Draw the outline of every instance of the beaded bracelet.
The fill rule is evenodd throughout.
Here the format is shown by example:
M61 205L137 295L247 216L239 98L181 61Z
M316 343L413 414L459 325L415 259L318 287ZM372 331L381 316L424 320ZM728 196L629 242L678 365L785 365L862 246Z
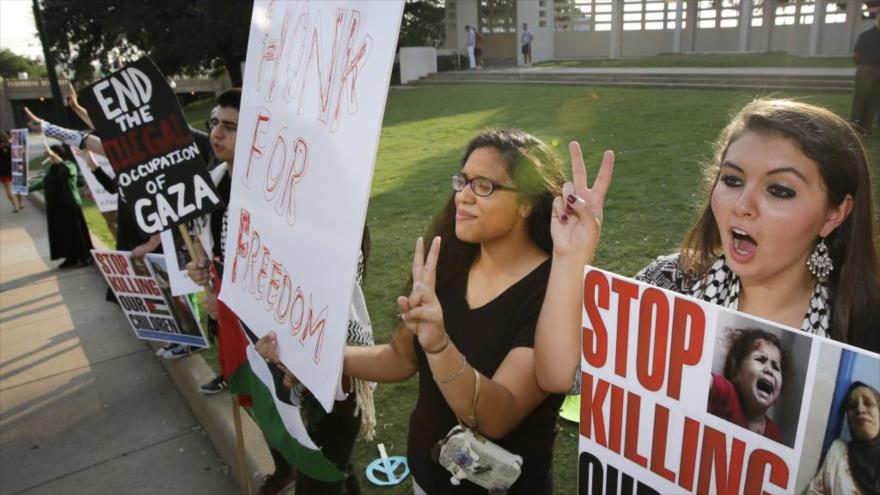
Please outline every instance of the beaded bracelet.
M441 385L449 383L461 376L465 369L467 362L465 357L462 353L462 361L461 365L458 370L453 373L447 377L439 380L435 378L436 382Z

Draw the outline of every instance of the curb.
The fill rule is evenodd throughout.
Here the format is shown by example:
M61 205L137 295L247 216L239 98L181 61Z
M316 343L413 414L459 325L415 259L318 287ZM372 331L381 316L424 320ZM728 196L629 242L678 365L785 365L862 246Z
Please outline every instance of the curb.
M211 441L217 453L229 469L228 474L238 483L241 493L247 493L246 485L240 474L238 456L238 447L235 431L232 404L232 396L228 391L212 396L202 395L199 391L199 386L213 379L216 375L201 356L197 353L186 358L175 360L157 358L162 364L176 388L187 404ZM252 419L245 408L241 408L240 413L245 453L244 457L245 471L249 479L252 493L256 492L264 476L274 471L274 464L262 432ZM27 197L33 206L45 214L45 198L42 192L30 192ZM93 234L92 240L95 247L101 249L111 249ZM154 351L162 347L163 343L145 341Z

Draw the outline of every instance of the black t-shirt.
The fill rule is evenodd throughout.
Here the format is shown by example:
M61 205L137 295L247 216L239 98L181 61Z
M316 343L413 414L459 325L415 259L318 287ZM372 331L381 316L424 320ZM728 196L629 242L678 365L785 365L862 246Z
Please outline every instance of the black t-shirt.
M863 65L872 66L880 68L880 28L876 26L861 33L858 38L853 51L858 54L859 58L858 65Z
M469 364L487 377L492 377L511 349L518 347L533 348L535 328L543 301L549 275L550 265L549 259L484 306L471 310L465 300L468 272L463 273L450 282L447 288L437 293L443 309L445 326L450 338L466 357ZM484 489L465 480L458 488L449 483L451 473L429 458L431 447L459 422L434 381L424 353L414 337L413 344L418 359L419 391L416 406L410 417L408 443L409 464L416 482L428 493L487 493ZM495 443L513 453L523 457L522 474L508 493L552 493L552 467L553 446L557 429L557 412L565 396L556 394L549 396L509 434Z

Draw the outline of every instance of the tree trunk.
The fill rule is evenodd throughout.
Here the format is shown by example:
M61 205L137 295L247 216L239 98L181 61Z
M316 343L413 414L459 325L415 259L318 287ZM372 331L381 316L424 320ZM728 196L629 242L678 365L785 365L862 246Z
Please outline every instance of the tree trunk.
M38 0L32 0L34 18L41 42L51 90L53 107L54 111L53 122L63 126L69 126L67 115L64 107L63 100L56 72L56 65L54 56L51 51L47 33L44 27L41 11Z

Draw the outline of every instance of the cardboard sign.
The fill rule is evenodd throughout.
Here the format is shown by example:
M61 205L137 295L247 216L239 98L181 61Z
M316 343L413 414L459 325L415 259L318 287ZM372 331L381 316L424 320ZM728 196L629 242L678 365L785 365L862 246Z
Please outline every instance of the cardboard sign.
M88 163L88 158L82 154L75 152L73 154L79 167L80 172L83 176L87 185L98 208L101 213L116 211L118 206L118 195L107 191L97 180ZM86 151L85 153L90 153L93 158L97 162L99 167L111 178L115 177L112 167L106 157Z
M149 253L142 261L133 259L130 252L118 251L92 250L97 266L114 293L137 337L141 339L176 343L199 347L208 347L208 342L200 326L197 315L186 296L175 297L171 294L167 268L163 256Z
M28 129L10 129L12 188L14 193L25 195L28 194L28 169L29 163L28 140Z
M272 330L278 334L280 359L329 411L341 370L341 358L346 337L348 313L376 153L404 1L258 2L254 3L234 164L223 282L220 297L259 337Z
M839 393L858 380L880 389L880 355L861 350L609 273L587 267L584 282L582 369L578 491L585 494L626 493L654 494L671 493L800 493L816 477L820 462L834 439L846 439L839 416L832 413L846 399Z
M79 99L92 118L108 159L117 175L120 192L139 229L148 236L223 207L222 202L208 175L204 160L194 142L177 99L164 77L149 58L143 58L126 66L79 92Z

